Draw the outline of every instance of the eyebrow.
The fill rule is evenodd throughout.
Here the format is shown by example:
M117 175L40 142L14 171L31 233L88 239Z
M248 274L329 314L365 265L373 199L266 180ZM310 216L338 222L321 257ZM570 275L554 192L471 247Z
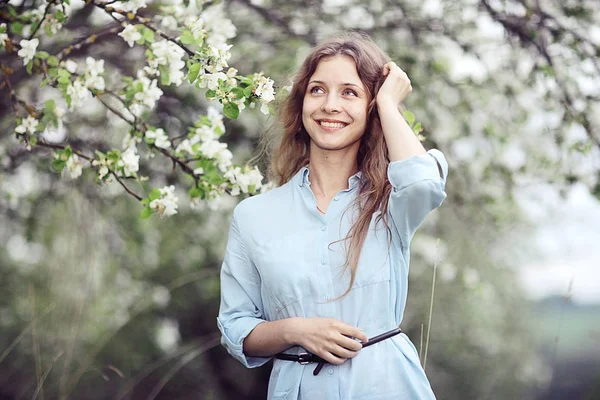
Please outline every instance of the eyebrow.
M358 88L360 90L365 90L361 88L361 87L355 84L351 83L347 82L349 83L342 83L341 86L350 86ZM322 81L316 80L312 80L314 81L310 81L309 84L314 83L316 83L326 85L326 83Z

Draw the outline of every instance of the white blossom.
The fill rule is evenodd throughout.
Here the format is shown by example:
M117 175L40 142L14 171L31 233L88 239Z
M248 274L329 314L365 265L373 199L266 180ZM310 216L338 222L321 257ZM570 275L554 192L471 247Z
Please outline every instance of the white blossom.
M216 133L214 128L206 125L203 125L195 129L195 137L197 137L200 141L204 142L208 142L217 139L218 135Z
M194 155L195 154L193 150L192 145L189 139L185 139L176 147L176 152L181 153L186 152L192 155Z
M130 47L133 47L134 43L138 40L142 38L142 37L141 33L137 30L135 26L129 24L117 35L124 39Z
M120 8L124 11L136 13L139 8L145 8L146 6L146 0L127 0L125 1L121 1Z
M90 89L105 90L105 82L103 77L102 76L94 75L90 75L85 78L85 86Z
M227 148L227 143L222 143L216 140L211 140L213 141L208 141L203 143L200 147L200 152L206 157L210 159L216 159L219 153Z
M65 170L68 174L70 179L75 179L82 175L82 165L77 154L73 154L67 159L66 164L66 168Z
M221 134L225 133L225 127L223 123L223 116L220 111L216 108L212 106L209 106L207 110L207 116L212 125L213 128L218 131L222 133Z
M226 81L228 78L226 74L222 72L218 72L211 74L204 74L200 76L200 83L199 87L202 88L207 87L211 90L218 90L219 80Z
M96 76L101 74L104 73L104 61L103 59L99 60L95 60L94 58L88 56L86 59L87 71L91 76Z
M28 132L32 134L35 133L37 127L39 123L39 121L33 117L29 116L26 117L26 118L22 120L20 125L15 128L15 132L22 134L26 132Z
M73 82L74 83L67 88L67 93L71 98L71 102L70 109L74 109L80 107L87 99L91 97L91 95L87 88L82 84L81 80L78 79Z
M135 146L127 147L127 150L121 154L121 160L119 160L118 165L123 167L125 177L135 176L135 174L139 169L139 155L137 154Z
M175 186L166 186L159 190L161 194L161 198L151 201L149 205L150 208L156 211L159 216L169 216L173 215L177 213L177 207L178 198L174 194Z
M159 128L154 131L148 130L145 134L146 138L149 139L154 140L154 146L165 149L170 147L171 143L168 139L168 137L162 128Z
M149 109L152 109L163 94L163 91L158 87L158 83L156 79L150 79L143 75L142 71L138 71L138 79L132 83L136 86L138 82L142 82L142 91L136 93L134 97L135 100L142 103L146 107ZM134 103L131 110L135 115L139 116L143 110L139 106L133 107L137 104ZM139 108L139 114L135 112L135 107Z
M157 329L155 333L155 340L158 346L166 353L172 352L178 347L178 343L181 338L177 321L170 319L164 319L160 324Z
M256 190L261 188L262 184L263 177L257 167L249 170L244 171L239 167L230 170L225 173L224 177L230 181L233 185L231 193L233 195L237 195L240 191L244 193L248 193L251 186Z
M178 24L176 19L172 16L168 15L163 17L161 22L161 26L167 29L175 30L178 28Z
M134 146L135 148L136 144L141 143L141 138L136 136L132 136L130 133L126 133L122 141L122 148L126 150L130 147Z
M256 87L254 93L261 98L264 102L269 103L275 99L275 94L273 86L274 82L272 79L260 75L256 81Z
M230 150L226 149L223 149L223 150L217 153L215 157L215 159L217 163L218 168L223 172L225 172L232 164L233 155Z
M66 70L72 74L76 73L78 65L77 64L77 63L71 60L67 60L64 65L65 65Z
M150 61L150 67L155 68L159 65L164 65L168 67L170 82L178 86L183 82L185 75L181 70L185 65L185 63L182 59L185 55L185 51L175 43L165 40L159 40L159 41L152 43L152 53L154 54L155 58Z
M268 105L266 103L262 103L261 106L260 111L264 114L266 115L270 113L270 111Z
M98 170L98 177L101 181L109 172L109 170L106 159L101 159L103 160L93 160L92 162L92 166L96 167L101 166Z
M215 73L221 71L226 67L228 67L228 61L231 57L230 49L233 45L223 44L225 43L214 46L209 44L208 47L208 54L210 58L210 64L206 66L206 70L211 73Z
M202 13L202 17L206 23L206 29L210 32L206 42L211 45L218 45L226 43L227 40L236 36L236 28L231 21L225 17L225 15L222 4L219 4L209 7Z
M196 40L205 33L205 23L204 18L191 15L184 20L184 25L190 30L193 35Z
M7 31L7 27L5 23L1 23L3 24L0 24L0 31L3 31L4 33L0 33L0 47L3 47L5 42L9 37L8 38L8 34L5 33Z
M34 38L30 40L24 40L26 39L21 40L19 44L20 44L21 48L17 53L19 57L23 58L24 65L27 65L34 57L36 53L37 46L39 45L39 38Z

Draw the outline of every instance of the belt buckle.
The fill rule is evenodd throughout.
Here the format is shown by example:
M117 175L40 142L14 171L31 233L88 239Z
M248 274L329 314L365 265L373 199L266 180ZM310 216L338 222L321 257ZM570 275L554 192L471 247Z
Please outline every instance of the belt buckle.
M298 356L298 362L302 365L306 365L310 363L311 362L311 358L309 354L307 353L299 353Z

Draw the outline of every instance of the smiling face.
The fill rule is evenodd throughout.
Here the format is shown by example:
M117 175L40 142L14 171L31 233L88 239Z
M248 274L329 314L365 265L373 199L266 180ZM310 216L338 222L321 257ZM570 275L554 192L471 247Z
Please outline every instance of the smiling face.
M358 75L354 60L350 56L342 55L323 58L319 63L313 75L309 78L309 82L304 96L302 112L302 122L311 140L311 151L318 149L329 151L344 150L358 151L360 140L365 131L367 120L367 109L369 102L369 95L364 85Z

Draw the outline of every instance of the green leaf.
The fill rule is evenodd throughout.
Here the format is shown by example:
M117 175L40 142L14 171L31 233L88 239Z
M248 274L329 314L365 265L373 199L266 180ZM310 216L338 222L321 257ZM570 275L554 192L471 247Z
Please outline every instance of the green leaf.
M147 206L143 208L141 212L141 217L142 219L146 219L153 215L153 210L148 206Z
M65 161L59 159L55 159L52 163L52 166L55 171L60 172L63 170L66 165Z
M31 61L27 64L26 69L27 73L30 75L31 75L33 66L33 61Z
M411 112L407 110L404 113L404 117L409 126L413 127L415 120L415 115Z
M70 146L66 146L63 152L64 155L68 158L70 158L72 155L73 154L72 149Z
M233 87L231 91L236 97L237 99L241 99L245 97L245 94L243 89L239 87Z
M52 99L48 100L44 103L44 108L46 112L54 112L54 111L56 108L56 104L54 100Z
M13 34L21 36L22 35L23 27L24 27L22 23L18 22L14 22L10 24L7 25L11 28L11 31Z
M215 98L216 96L216 91L214 90L207 90L205 95L206 99L211 100Z
M49 57L49 53L48 53L45 51L38 51L35 55L36 58L43 59L47 59Z
M156 188L152 190L148 197L150 201L151 201L162 198L161 197L161 194L159 189Z
M414 132L419 133L423 130L422 129L421 122L418 122L414 125L413 130Z
M43 80L40 85L40 88L42 88L48 84L49 82L49 78L48 80L47 78Z
M168 70L165 68L161 68L160 75L161 86L162 85L166 86L170 85L170 78Z
M57 57L53 56L49 56L47 62L48 65L52 67L56 67L59 65L59 61Z
M193 35L190 31L186 29L182 34L180 38L181 42L184 44L191 44L195 42L195 39Z
M253 92L253 88L252 86L248 86L243 90L244 96L242 97L250 98L252 96Z
M58 72L58 68L50 68L48 71L48 76L51 78L53 78L57 76Z
M199 74L201 68L201 64L197 63L190 66L188 73L188 81L191 83L193 83L197 78Z
M60 10L59 11L58 9L54 15L58 21L62 24L63 24L66 22L67 18L65 14Z
M204 194L204 190L198 187L192 187L188 192L189 196L192 198L203 198L205 193Z
M153 43L155 39L154 32L150 29L146 28L142 33L142 35L145 41L151 43Z
M230 119L237 119L239 115L240 112L238 107L235 103L232 102L226 103L223 108L223 112L226 117Z

